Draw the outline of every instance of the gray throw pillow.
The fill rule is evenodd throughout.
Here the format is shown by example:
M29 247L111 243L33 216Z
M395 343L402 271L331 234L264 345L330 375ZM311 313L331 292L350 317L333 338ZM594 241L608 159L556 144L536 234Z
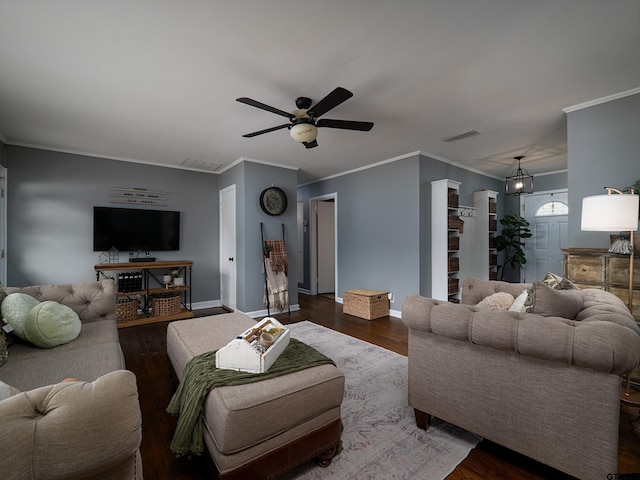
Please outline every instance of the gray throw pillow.
M573 320L579 312L584 308L584 302L580 290L557 290L549 287L537 280L533 285L534 298L533 309L533 313L545 316L555 316Z

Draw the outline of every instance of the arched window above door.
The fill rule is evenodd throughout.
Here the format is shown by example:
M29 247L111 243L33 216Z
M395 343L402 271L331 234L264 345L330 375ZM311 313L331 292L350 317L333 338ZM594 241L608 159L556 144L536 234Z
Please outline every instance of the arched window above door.
M568 215L569 211L567 203L556 201L552 201L544 204L537 209L533 217L553 216Z

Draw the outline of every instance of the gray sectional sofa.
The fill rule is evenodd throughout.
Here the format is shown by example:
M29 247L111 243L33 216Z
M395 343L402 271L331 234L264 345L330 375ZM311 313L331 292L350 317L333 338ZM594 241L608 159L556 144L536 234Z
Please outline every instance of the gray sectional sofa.
M408 376L409 404L414 408L418 425L426 428L432 415L581 479L602 479L617 473L621 376L637 367L640 362L640 329L622 301L609 292L593 289L549 293L537 284L541 314L536 312L535 296L532 313L482 310L474 306L496 292L506 292L515 297L534 286L469 278L464 281L461 304L449 303L414 295L407 298L403 305L402 317L409 330ZM559 311L576 311L572 319L552 315L554 307Z
M77 313L82 323L80 335L71 342L54 348L42 349L21 340L9 346L7 362L0 367L0 381L12 387L13 395L0 401L0 443L3 447L2 479L76 478L81 479L142 479L142 466L139 449L141 438L141 417L136 380L133 373L126 370L117 330L115 300L115 285L112 279L78 284L6 288L7 293L26 293L41 301L52 300L68 306ZM69 377L78 381L61 382Z

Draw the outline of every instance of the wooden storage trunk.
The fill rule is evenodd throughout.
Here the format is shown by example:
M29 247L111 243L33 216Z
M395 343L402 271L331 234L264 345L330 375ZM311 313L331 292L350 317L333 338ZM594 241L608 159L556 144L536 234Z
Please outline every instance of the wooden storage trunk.
M384 317L389 315L389 307L388 292L363 289L357 289L355 290L345 291L343 295L343 313L355 316L369 320Z

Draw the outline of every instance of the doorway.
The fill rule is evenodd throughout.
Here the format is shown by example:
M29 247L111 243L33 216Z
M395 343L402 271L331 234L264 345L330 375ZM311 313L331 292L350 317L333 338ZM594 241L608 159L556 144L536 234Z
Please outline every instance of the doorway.
M563 254L561 249L568 247L568 190L560 190L536 193L521 197L521 214L529 223L532 237L525 240L525 255L527 260L523 270L524 277L522 281L526 283L531 283L536 280L542 280L548 271L563 276Z
M337 271L337 193L310 198L310 275L310 290L312 295L333 295L334 300L338 290Z
M7 285L6 245L7 233L6 206L7 208L6 199L6 185L7 169L0 165L0 285Z
M231 311L235 311L237 306L236 293L236 276L237 274L236 263L236 192L235 185L232 185L220 191L219 195L220 213L219 217L220 221L220 254L219 258L220 278L220 300L223 307Z

